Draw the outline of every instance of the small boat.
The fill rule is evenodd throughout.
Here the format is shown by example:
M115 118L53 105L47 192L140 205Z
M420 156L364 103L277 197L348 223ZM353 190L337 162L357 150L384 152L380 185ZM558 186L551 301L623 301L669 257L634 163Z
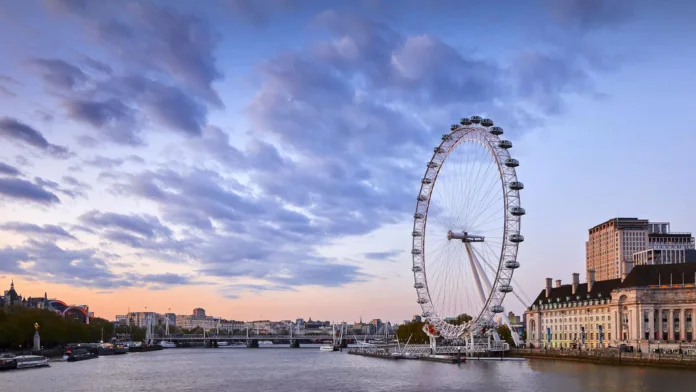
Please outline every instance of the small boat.
M98 357L98 354L92 351L85 348L70 348L65 351L64 359L69 362L73 362L78 361L93 359Z
M229 342L225 341L220 341L218 342L217 343L218 347L224 347L229 346Z
M320 351L323 352L330 352L337 351L337 349L332 345L324 345L320 346Z
M260 341L257 343L261 346L264 345L268 346L266 345L273 345L273 342L268 340L262 340L264 341Z
M175 342L169 341L162 341L158 344L163 348L175 348L177 347Z
M38 367L44 367L49 366L48 358L43 356L35 355L26 355L22 356L16 356L15 358L17 365L17 369L33 368Z
M101 356L111 355L115 354L115 350L114 345L113 345L109 343L103 343L98 346L98 355Z
M17 364L16 357L12 354L0 354L0 371L5 370L17 369Z
M133 346L129 347L129 352L145 352L162 350L164 347L160 345L149 345L146 344L138 346Z
M115 355L126 354L129 352L129 348L127 345L121 344L115 344L114 347L114 353Z

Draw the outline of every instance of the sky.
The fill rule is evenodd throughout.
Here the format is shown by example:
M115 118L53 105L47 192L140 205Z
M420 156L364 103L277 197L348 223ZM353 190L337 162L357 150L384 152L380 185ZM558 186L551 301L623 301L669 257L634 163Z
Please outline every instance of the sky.
M526 185L521 197L525 215L515 280L520 290L534 298L547 277L569 281L573 272L584 274L584 245L589 227L619 215L671 222L673 231L696 231L692 152L696 139L695 4L691 2L568 0L546 1L226 0L176 1L0 0L0 209L0 289L7 289L12 278L21 295L58 297L68 303L86 304L101 318L143 309L184 314L199 306L214 315L237 320L314 318L338 321L379 318L398 322L419 313L411 270L411 234L416 198L425 166L440 138L461 117L476 115L492 118L514 144L510 154L521 162L516 175ZM519 313L523 304L509 297L505 307Z

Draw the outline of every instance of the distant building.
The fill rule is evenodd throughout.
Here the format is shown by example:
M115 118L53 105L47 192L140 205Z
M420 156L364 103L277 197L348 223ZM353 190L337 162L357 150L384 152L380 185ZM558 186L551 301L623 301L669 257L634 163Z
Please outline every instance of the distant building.
M136 327L143 328L147 326L148 320L152 319L152 323L157 324L159 319L163 316L155 312L130 312L127 316L128 321L128 325Z
M630 218L613 218L589 229L589 238L586 244L586 269L595 271L597 281L624 278L632 264L669 264L687 262L687 250L694 250L694 239L691 233L672 233L668 222L650 222L646 219ZM658 252L645 252L652 249Z
M206 318L206 313L204 309L202 308L195 308L192 313L194 317L202 318Z
M22 295L18 295L14 287L14 283L12 279L11 285L9 290L4 291L4 297L3 305L7 306L22 305Z
M177 325L177 318L176 314L172 313L165 313L162 317L166 320L162 322L164 323L167 319L168 320L168 324L171 328L172 327Z
M3 306L21 306L29 308L50 310L56 312L59 316L70 318L88 324L90 319L94 316L87 305L68 305L64 302L56 299L49 299L46 292L43 297L34 297L24 298L16 292L12 279L10 289L5 291L3 297Z

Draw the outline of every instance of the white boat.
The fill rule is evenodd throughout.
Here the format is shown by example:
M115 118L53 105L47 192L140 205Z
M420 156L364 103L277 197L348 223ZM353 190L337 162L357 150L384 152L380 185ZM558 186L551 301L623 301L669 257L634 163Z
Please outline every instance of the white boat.
M163 341L159 342L159 345L164 348L176 348L176 344L174 342L170 341Z
M320 346L320 351L323 352L331 352L335 351L335 349L333 345L324 345Z
M18 370L19 369L29 368L42 367L49 366L48 360L45 356L31 355L24 355L22 356L17 356L13 358L16 360Z
M390 354L396 359L412 359L416 360L421 358L419 356L413 353L407 352L397 352Z
M224 347L229 345L229 342L225 341L219 341L218 343L217 341L218 347Z
M257 343L261 346L262 345L273 345L273 342L268 340L262 340L264 341L260 341Z

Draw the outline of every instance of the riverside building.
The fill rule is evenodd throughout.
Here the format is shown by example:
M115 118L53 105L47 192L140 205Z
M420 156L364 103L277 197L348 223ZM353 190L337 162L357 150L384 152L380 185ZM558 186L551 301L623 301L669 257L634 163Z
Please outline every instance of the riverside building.
M539 294L532 305L525 311L528 343L534 347L547 347L577 349L625 346L644 351L660 347L664 349L682 347L696 340L694 321L696 314L696 263L640 265L633 267L631 263L624 263L625 277L600 281L595 279L595 271L588 270L586 283L579 283L579 274L573 274L572 283L564 285L557 279L554 286L551 278L546 278L546 286Z

